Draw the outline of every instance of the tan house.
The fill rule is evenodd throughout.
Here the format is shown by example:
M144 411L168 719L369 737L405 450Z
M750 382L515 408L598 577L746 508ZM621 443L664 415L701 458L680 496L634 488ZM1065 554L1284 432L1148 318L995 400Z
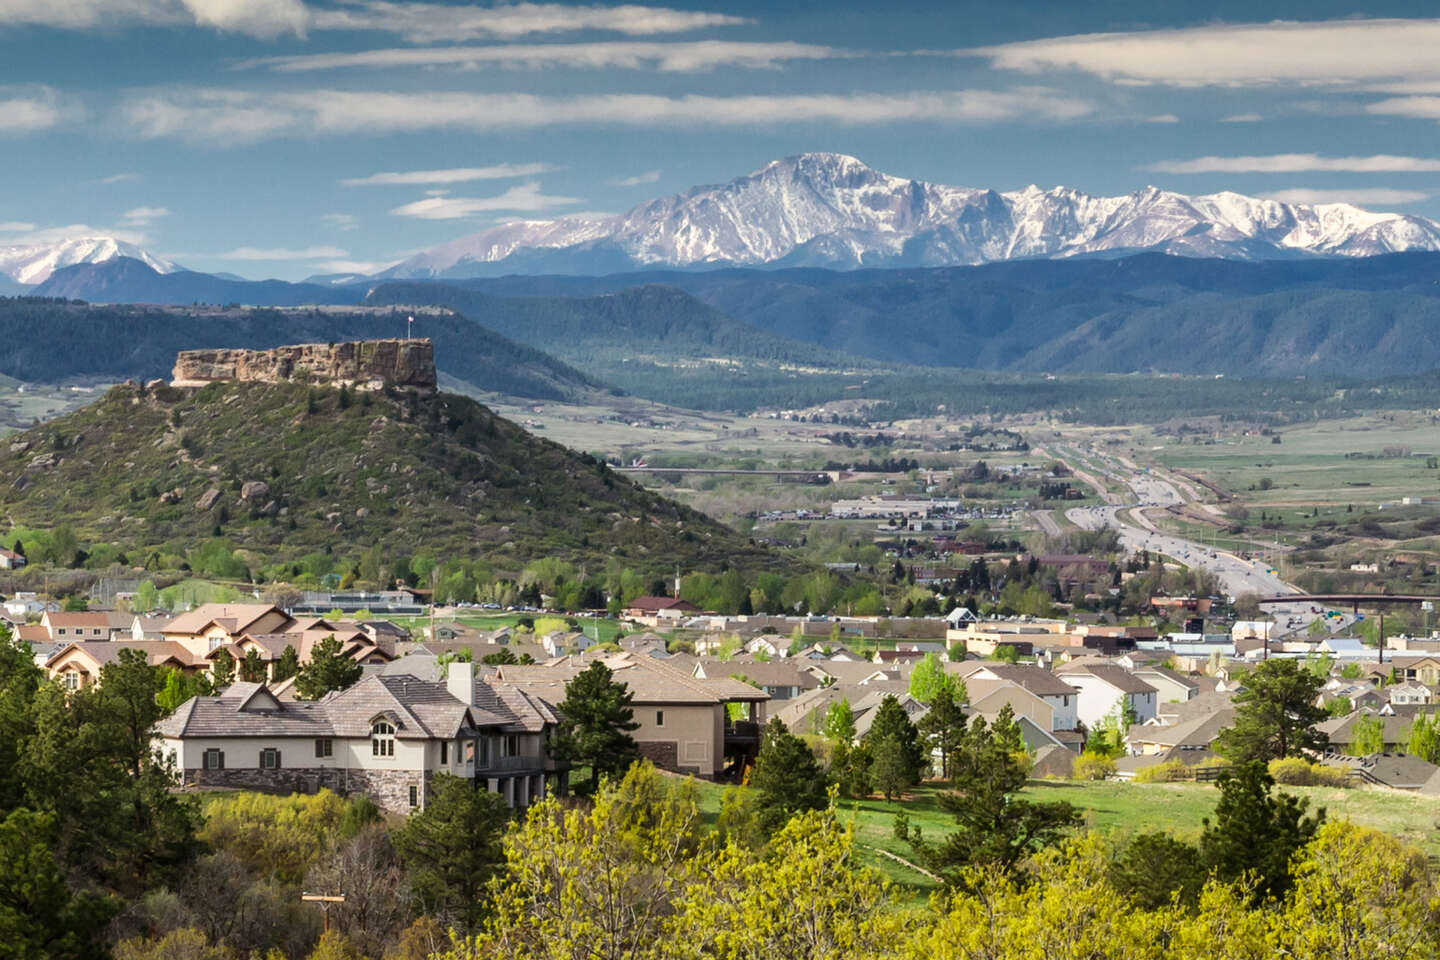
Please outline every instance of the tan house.
M44 668L48 678L58 680L68 689L77 689L99 682L103 667L118 660L121 652L127 649L142 651L152 666L174 667L188 673L198 672L209 667L202 659L196 657L184 646L168 641L132 643L101 640L69 643L54 654L46 663Z
M111 640L116 627L114 620L115 615L105 612L46 612L41 618L41 625L47 630L52 641L61 643ZM121 622L128 622L128 617L120 616Z
M234 642L247 633L255 635L283 633L293 628L297 622L277 607L266 604L240 604L206 603L173 619L161 629L161 634L168 640L182 644L196 656L203 657L219 646Z
M764 691L728 677L697 678L651 657L622 653L602 658L617 680L625 684L633 697L634 718L640 727L631 734L644 756L663 768L712 780L726 773L730 764L743 763L756 756L768 695ZM594 658L572 657L551 665L504 665L496 668L495 688L512 687L537 697L554 708L565 698L565 684L592 663Z

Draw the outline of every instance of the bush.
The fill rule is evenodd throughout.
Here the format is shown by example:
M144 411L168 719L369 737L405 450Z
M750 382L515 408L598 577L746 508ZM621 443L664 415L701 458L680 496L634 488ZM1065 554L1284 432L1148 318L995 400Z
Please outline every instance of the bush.
M1135 782L1146 783L1155 783L1185 781L1194 779L1194 769L1180 761L1176 760L1163 763L1138 770L1134 778Z
M1292 757L1273 760L1268 765L1269 772L1277 784L1296 786L1312 786L1347 787L1352 785L1347 768L1317 763L1312 763L1300 757Z
M1072 778L1079 780L1090 780L1095 781L1107 779L1116 773L1116 765L1113 759L1104 755L1087 753L1077 758L1073 764Z

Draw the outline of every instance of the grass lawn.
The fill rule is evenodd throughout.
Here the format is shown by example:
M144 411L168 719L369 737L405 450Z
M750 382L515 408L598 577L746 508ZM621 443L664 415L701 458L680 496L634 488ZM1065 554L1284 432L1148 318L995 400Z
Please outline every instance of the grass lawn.
M439 616L435 619L437 624L458 624L484 631L491 631L507 626L515 626L522 616L537 621L544 619L568 619L566 614L540 614L509 613L495 614L466 613L462 614ZM621 629L621 623L618 619L576 616L580 630L592 638L598 636L599 643L613 641ZM429 617L387 617L392 621L409 629L418 637L429 627L430 621Z
M1203 819L1212 814L1219 793L1213 784L1188 783L1146 784L1112 781L1090 782L1036 780L1029 783L1021 796L1034 801L1065 800L1083 811L1088 828L1123 838L1142 832L1166 830L1191 843L1199 838ZM877 798L861 801L841 800L842 815L853 816L862 862L876 869L901 888L896 892L919 907L936 887L927 877L878 851L884 851L912 860L909 846L893 837L894 814L904 809L912 826L937 839L949 829L952 819L938 808L936 797L942 786L927 782L901 802L889 803ZM1334 788L1282 787L1284 791L1308 798L1311 808L1324 807L1330 819L1345 819L1392 834L1432 856L1440 856L1440 799L1378 788ZM700 782L702 805L709 818L717 816L724 785Z

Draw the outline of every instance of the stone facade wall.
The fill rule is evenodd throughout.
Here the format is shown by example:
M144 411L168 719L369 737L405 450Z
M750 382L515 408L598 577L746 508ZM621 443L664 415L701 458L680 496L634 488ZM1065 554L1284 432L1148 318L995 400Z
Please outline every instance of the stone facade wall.
M173 373L174 386L199 386L218 381L252 381L350 384L362 389L378 390L388 385L433 392L437 384L432 341L428 339L388 339L323 344L304 344L279 347L269 350L224 349L183 351L178 354Z
M695 776L702 779L712 779L712 774L693 765L680 765L678 761L678 745L672 741L644 741L637 744L639 753L657 767L664 770Z
M409 788L412 784L421 786L420 806L424 806L430 794L431 773L417 770L373 770L333 768L284 768L277 770L249 768L214 770L191 768L182 771L183 786L209 786L287 794L295 793L312 794L326 788L343 797L361 794L367 795L386 811L403 815L412 811L409 800Z

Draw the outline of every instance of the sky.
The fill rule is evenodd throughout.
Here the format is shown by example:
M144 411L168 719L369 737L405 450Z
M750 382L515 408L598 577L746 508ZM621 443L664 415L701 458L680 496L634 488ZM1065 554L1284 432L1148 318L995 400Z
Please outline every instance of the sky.
M1299 202L1345 201L1440 219L1440 10L1433 2L1155 2L1151 0L865 3L856 0L626 4L409 2L405 0L0 0L0 246L81 235L115 235L193 269L287 279L337 272L370 272L425 249L510 219L622 211L647 199L741 176L776 158L807 151L846 152L887 173L954 185L1004 190L1063 185L1099 195L1127 194L1150 184L1191 194L1226 190Z

